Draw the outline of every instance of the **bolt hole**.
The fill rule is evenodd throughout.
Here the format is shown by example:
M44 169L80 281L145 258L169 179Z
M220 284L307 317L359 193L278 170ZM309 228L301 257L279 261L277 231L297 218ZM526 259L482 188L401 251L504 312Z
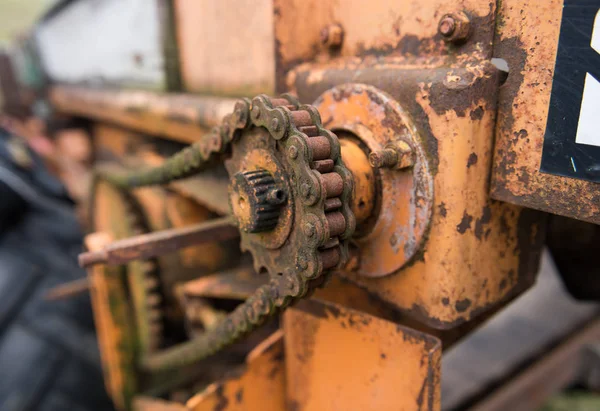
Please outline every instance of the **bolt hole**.
M358 206L361 210L362 209L364 208L366 204L365 204L364 200L360 200Z
M239 197L238 201L238 205L243 211L246 207L246 201L244 197Z
M505 59L497 58L493 58L492 57L491 62L501 73L500 74L500 83L501 85L505 83L509 75L509 70L510 72L509 66L506 60Z
M285 199L285 195L283 191L279 189L275 191L275 196L277 200L283 201Z

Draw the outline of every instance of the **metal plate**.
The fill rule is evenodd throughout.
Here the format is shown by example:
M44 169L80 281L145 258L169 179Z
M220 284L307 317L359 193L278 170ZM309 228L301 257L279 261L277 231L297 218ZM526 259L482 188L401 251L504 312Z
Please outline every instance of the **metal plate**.
M341 306L316 300L307 300L287 310L284 316L285 348L288 408L298 411L309 410L439 410L441 401L440 382L441 343L437 338L364 313L347 309Z
M414 123L398 102L385 93L371 86L356 84L347 84L330 89L319 97L314 104L321 114L324 126L333 131L343 130L358 136L371 152L381 150L388 144L401 140L410 144L416 156L415 166L407 170L380 169L381 195L379 217L369 233L355 240L360 250L360 266L357 272L362 275L370 277L381 277L395 272L408 262L421 248L431 219L433 204L433 176L430 170L429 161Z
M542 172L592 181L600 182L600 124L600 0L566 0L564 6L548 116L541 165Z

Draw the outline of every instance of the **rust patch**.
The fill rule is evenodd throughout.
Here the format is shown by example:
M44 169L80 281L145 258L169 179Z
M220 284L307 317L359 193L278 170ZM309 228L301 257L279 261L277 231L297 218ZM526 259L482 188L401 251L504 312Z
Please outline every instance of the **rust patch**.
M489 206L485 206L483 209L482 217L477 219L475 225L475 229L474 231L477 238L481 240L484 235L484 230L486 225L490 223L492 216L491 210ZM487 236L490 233L486 232Z
M438 207L439 212L441 217L444 217L444 219L447 215L447 211L446 206L444 202L441 202L441 203Z
M467 163L467 168L469 168L477 163L478 159L477 155L475 153L471 153L469 156Z
M473 121L480 120L483 118L484 110L482 106L480 106L475 109L476 110L471 110L470 115L470 116Z
M462 234L464 234L467 230L471 228L471 224L474 217L470 215L465 211L462 218L461 222L457 225L457 231Z
M213 411L224 411L227 407L229 403L229 402L228 398L224 395L224 389L223 385L221 385L216 389L215 393L218 401L217 402L213 408Z
M468 299L462 299L464 300L460 300L455 303L455 309L459 312L465 312L471 305L472 304L470 300Z

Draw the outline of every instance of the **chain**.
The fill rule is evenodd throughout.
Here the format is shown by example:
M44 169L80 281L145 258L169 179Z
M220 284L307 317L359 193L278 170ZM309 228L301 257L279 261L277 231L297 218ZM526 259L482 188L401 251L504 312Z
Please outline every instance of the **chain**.
M280 264L281 275L272 275L270 280L212 329L187 342L142 358L141 367L149 371L160 371L192 364L215 353L238 340L293 303L311 294L314 290L327 282L332 269L342 266L348 259L348 241L355 229L355 220L349 205L352 191L352 177L341 160L340 145L336 136L322 126L320 117L316 109L309 105L301 105L290 95L275 99L262 95L253 99L240 101L232 114L225 117L222 124L204 138L170 158L159 168L122 175L105 175L106 179L121 187L131 188L164 183L190 176L209 167L214 159L226 153L238 138L243 138L243 132L252 127L264 127L281 146L294 176L293 187L295 201L301 202L296 209L295 227L288 243L292 244L280 252L293 254L291 264L282 263L268 252L249 247L254 259L266 266Z
M173 181L190 177L213 166L229 149L236 132L245 128L248 122L250 101L245 99L237 102L233 113L225 116L221 124L215 127L196 142L170 157L161 165L150 169L120 173L111 171L97 170L98 175L112 184L122 189L127 189L166 184Z

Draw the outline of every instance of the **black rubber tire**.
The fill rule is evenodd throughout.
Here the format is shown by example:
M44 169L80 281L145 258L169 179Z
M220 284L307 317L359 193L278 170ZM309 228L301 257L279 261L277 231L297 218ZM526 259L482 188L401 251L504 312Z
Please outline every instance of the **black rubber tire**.
M77 255L82 247L82 233L74 215L73 204L58 181L48 174L39 158L32 153L34 165L25 169L18 167L7 153L5 143L11 136L0 128L0 201L4 203L0 211L0 411L101 411L114 409L105 390L94 326L89 293L65 300L47 301L44 296L52 287L85 277L85 272L77 266Z

